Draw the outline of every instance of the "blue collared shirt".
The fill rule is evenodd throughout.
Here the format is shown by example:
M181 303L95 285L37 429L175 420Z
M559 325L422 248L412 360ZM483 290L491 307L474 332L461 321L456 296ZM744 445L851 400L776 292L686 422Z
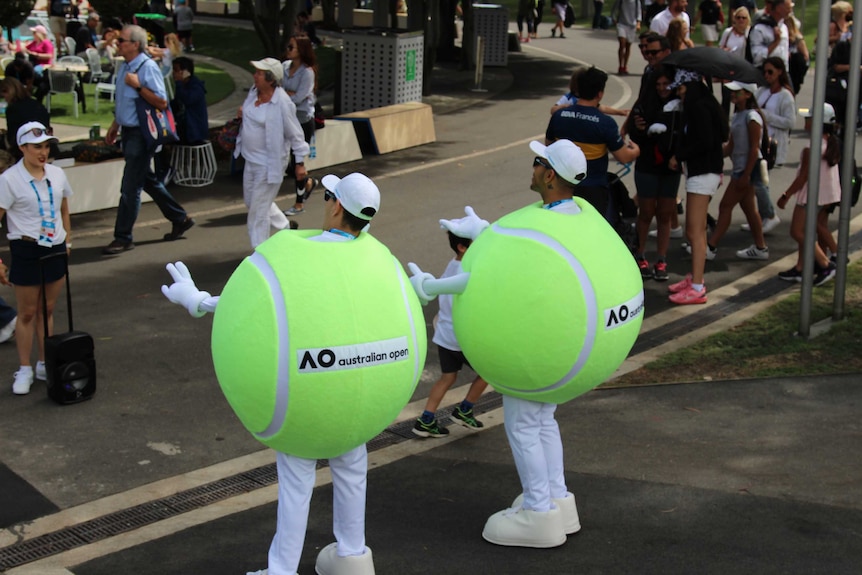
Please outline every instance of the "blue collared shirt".
M125 84L125 74L130 73L137 73L139 77L141 86L147 88L163 99L167 99L164 80L158 65L146 54L142 53L130 62L124 62L120 67L117 77L116 104L115 113L116 120L119 125L127 127L139 127L134 99L141 97L136 89Z

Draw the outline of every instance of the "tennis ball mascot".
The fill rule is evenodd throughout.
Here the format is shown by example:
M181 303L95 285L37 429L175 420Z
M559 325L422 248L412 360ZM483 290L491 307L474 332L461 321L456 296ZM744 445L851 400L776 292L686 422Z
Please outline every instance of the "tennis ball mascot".
M409 401L424 367L427 342L421 306L401 265L381 243L363 231L379 208L380 196L377 186L366 176L355 172L341 179L331 174L323 178L326 199L323 231L286 231L275 234L239 265L218 298L198 290L182 261L166 266L175 283L161 289L168 299L185 307L195 318L213 310L212 354L216 373L225 396L243 424L259 440L277 451L279 494L277 531L269 550L269 573L296 573L304 541L317 458L327 458L332 472L334 496L334 531L338 541L322 549L316 561L318 575L374 575L371 550L366 546L364 529L367 458L365 443L385 428Z
M439 281L410 262L411 282L424 304L440 293L453 293L453 318L455 333L468 360L479 375L503 395L505 427L524 491L509 508L494 514L487 520L482 537L498 545L544 548L559 546L581 528L574 497L567 489L564 476L562 442L554 414L556 406L590 390L609 377L624 360L636 340L643 318L643 286L639 271L627 247L602 216L587 201L573 196L575 185L586 176L587 162L580 148L566 139L546 146L534 141L529 145L535 154L531 189L539 193L543 201L508 214L487 229L469 206L465 211L480 232L461 262L466 273Z

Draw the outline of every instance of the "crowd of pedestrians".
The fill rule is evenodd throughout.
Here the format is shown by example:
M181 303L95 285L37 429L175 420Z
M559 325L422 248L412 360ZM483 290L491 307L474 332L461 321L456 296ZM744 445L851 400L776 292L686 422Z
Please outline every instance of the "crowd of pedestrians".
M619 41L617 74L629 74L629 48L638 32L638 45L646 64L639 94L617 137L607 130L607 137L598 138L603 122L592 118L593 131L584 133L585 99L561 100L554 105L546 136L547 142L566 137L584 149L591 169L576 194L585 196L613 222L621 216L604 181L609 151L619 161L634 161L637 211L633 252L645 280L667 281L676 270L667 270L669 239L686 237L683 246L692 257L692 267L683 280L669 285L669 301L679 304L706 303L705 262L716 259L718 244L728 230L733 209L739 205L747 219L740 229L751 233L752 245L736 251L736 258L767 261L770 253L765 238L782 224L770 195L768 170L782 168L791 153L790 133L798 118L796 96L808 70L810 54L789 0L765 0L761 9L751 0L730 1L726 18L718 0L701 0L690 16L688 0L670 0L643 6L639 0L616 0L611 10ZM694 71L661 64L669 54L694 47L690 32L699 25L705 45L747 61L762 73L763 85L705 76ZM843 128L838 121L845 108L846 80L849 70L849 42L852 37L852 4L838 0L832 6L830 73L844 91L826 95L834 111L827 132L838 136ZM835 266L827 257L838 249L831 237L820 242L815 282L818 286L834 276ZM730 158L730 178L720 200L711 205L710 198L718 193L726 158ZM821 217L823 230L835 203L825 196ZM650 236L656 238L656 258L651 265L647 254ZM721 105L717 107L711 84L721 82ZM685 187L685 203L678 199L681 181ZM593 76L577 70L572 79ZM685 212L685 232L678 221ZM708 212L718 206L717 220ZM601 2L595 5L596 15L600 14ZM644 23L650 31L639 32ZM656 230L648 230L654 219ZM837 170L830 162L830 174Z

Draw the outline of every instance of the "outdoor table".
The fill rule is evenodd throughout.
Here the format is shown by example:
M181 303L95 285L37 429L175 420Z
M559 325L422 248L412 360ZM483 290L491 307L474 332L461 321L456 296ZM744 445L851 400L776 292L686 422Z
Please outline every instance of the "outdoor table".
M82 108L82 113L86 113L86 99L83 87L83 75L89 72L89 66L85 64L74 64L62 62L56 62L50 65L44 66L44 69L50 69L56 71L64 71L76 73L78 78L78 85L76 90L80 99Z

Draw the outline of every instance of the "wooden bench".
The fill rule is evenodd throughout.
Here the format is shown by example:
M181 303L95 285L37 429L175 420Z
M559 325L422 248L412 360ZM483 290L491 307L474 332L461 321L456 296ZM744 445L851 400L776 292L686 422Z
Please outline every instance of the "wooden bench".
M362 149L375 154L383 154L436 141L436 137L431 106L418 102L407 102L339 115L335 119L352 121Z

